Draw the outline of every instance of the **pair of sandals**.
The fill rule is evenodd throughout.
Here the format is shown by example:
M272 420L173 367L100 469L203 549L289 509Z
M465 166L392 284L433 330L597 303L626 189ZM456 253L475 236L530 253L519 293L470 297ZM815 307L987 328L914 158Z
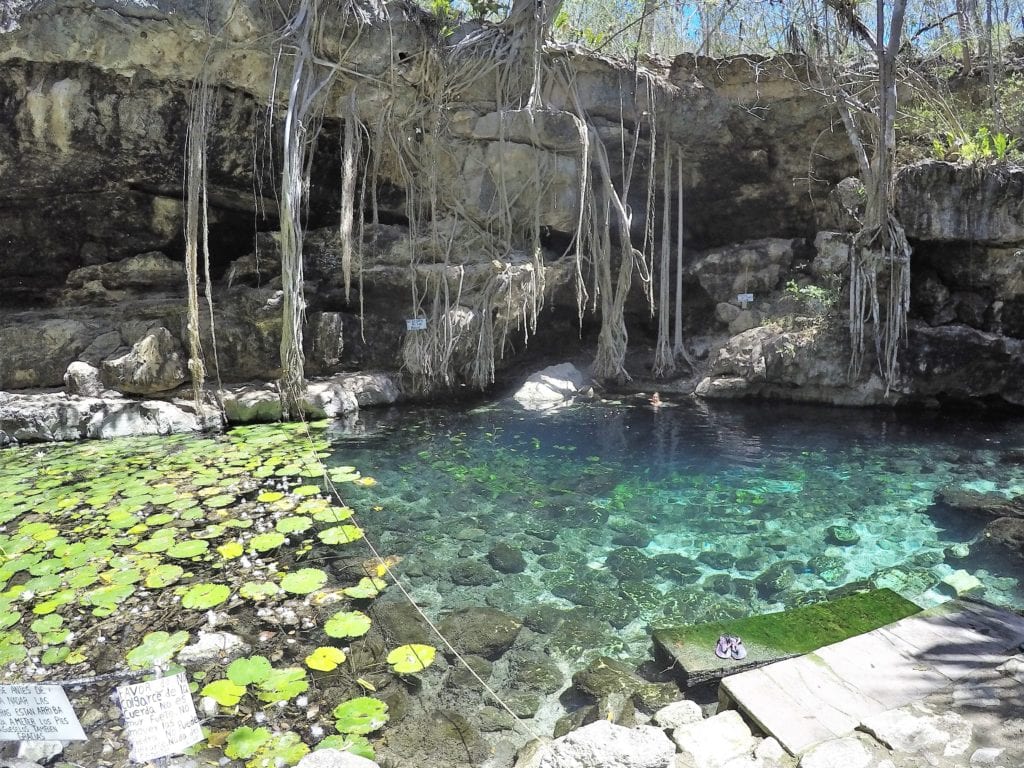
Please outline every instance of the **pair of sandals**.
M747 657L747 652L742 640L738 636L725 635L721 635L718 640L715 650L716 656L722 659L741 660Z

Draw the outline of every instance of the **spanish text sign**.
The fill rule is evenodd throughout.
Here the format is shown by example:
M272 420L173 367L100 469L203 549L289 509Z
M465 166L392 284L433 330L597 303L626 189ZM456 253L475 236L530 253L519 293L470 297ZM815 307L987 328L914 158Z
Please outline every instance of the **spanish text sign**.
M180 753L204 738L184 672L173 676L136 684L119 686L117 690L125 726L132 746L130 756L133 761L146 762L157 758Z
M21 684L0 686L0 741L44 740L85 741L86 736L63 689L56 685Z

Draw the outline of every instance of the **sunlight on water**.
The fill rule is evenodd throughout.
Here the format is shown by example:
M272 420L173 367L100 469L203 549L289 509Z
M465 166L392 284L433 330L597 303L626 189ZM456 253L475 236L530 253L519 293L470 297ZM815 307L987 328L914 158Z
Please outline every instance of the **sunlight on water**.
M980 579L985 600L1024 608L1020 557L981 536L987 520L934 502L937 490L947 487L1012 495L1024 489L1024 465L1003 459L1021 446L1021 421L770 405L735 405L715 408L591 404L543 417L500 405L466 413L434 408L361 414L356 428L334 430L334 464L353 464L378 478L371 497L379 509L361 522L386 552L403 556L402 571L419 599L435 613L465 605L489 604L525 618L532 629L551 633L551 649L567 657L590 652L639 653L646 647L649 627L743 616L825 599L864 586L887 586L926 606L943 599L941 579L961 569Z

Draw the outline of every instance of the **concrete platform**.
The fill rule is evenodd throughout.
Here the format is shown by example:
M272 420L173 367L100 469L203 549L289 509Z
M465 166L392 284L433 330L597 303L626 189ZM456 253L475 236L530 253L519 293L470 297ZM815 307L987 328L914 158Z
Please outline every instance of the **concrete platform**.
M868 720L955 687L962 697L974 689L989 696L993 687L973 685L992 677L994 670L1017 655L1024 640L1024 617L975 602L955 600L880 628L824 647L812 653L723 679L719 690L723 707L735 706L794 755L800 755L819 743L848 736Z

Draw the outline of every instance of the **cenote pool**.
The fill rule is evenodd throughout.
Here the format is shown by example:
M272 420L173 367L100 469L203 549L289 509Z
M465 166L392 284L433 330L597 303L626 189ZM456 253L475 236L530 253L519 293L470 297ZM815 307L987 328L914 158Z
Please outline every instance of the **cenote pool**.
M399 567L417 600L434 612L469 605L488 605L525 617L528 627L550 634L549 650L570 661L597 654L645 655L651 626L695 623L768 612L837 595L865 585L886 586L925 606L943 600L941 581L955 571L967 571L983 584L977 595L994 603L1024 608L1022 559L981 535L988 519L935 502L937 492L948 487L1013 496L1024 493L1022 420L761 404L706 407L682 404L653 409L640 399L615 403L591 403L550 414L532 414L510 405L485 406L466 412L426 408L360 413L358 424L328 429L333 462L357 466L380 482L371 489L351 489L364 528L384 552L403 557Z

